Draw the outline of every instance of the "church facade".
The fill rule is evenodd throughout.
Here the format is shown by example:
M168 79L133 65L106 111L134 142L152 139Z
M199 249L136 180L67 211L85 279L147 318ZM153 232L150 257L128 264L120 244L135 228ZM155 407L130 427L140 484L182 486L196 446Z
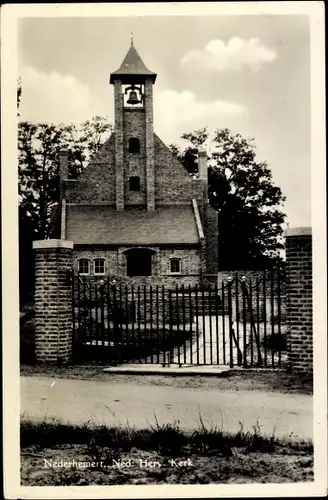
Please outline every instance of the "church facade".
M114 131L90 162L78 179L68 179L68 160L66 151L60 151L60 237L74 242L74 272L98 281L106 275L122 284L179 286L198 285L209 279L216 280L218 264L217 247L217 214L209 204L207 193L208 172L206 152L200 150L198 160L198 178L193 178L153 130L153 88L157 75L148 69L132 44L119 69L110 74L110 82L114 87L114 102L115 116Z

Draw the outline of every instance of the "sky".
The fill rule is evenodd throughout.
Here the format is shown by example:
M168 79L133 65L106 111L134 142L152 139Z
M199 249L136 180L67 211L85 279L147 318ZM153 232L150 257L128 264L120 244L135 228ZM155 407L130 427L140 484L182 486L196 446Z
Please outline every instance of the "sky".
M207 126L210 131L220 128L229 128L235 133L254 138L259 161L266 161L273 174L273 179L287 198L284 207L289 227L311 226L311 173L310 58L310 35L309 20L306 15L250 15L236 16L214 15L208 16L65 18L24 18L19 21L18 40L18 73L22 80L21 119L34 122L79 123L96 115L106 116L112 123L114 114L113 88L109 83L109 75L119 67L130 46L130 35L133 31L135 46L147 67L158 74L154 89L154 130L166 144L181 143L181 134Z

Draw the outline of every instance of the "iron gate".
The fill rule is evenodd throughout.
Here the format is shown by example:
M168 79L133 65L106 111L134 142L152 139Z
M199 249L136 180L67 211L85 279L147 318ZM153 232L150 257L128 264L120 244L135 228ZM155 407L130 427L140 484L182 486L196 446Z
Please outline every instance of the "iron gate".
M252 280L236 273L220 284L197 287L177 287L173 290L157 286L116 285L107 278L96 282L81 276L74 276L72 287L73 313L73 360L79 362L96 362L115 365L123 363L153 363L165 365L223 365L249 367L281 367L286 359L287 329L281 273L277 271L266 272Z

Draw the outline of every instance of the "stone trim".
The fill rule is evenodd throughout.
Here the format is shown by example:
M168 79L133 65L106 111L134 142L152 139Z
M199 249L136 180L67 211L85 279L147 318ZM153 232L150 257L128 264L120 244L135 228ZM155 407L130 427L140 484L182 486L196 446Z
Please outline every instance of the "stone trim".
M155 210L155 184L154 161L154 142L153 119L153 84L150 78L146 78L145 82L144 91L145 103L144 101L145 113L145 140L146 172L147 207L148 212Z
M205 181L207 184L208 180L208 172L207 155L206 151L199 150L198 153L198 173L199 179Z
M285 235L286 237L297 236L307 236L312 235L312 228L310 227L297 227L293 228L289 228L285 230Z
M66 198L64 198L62 199L61 210L61 239L65 240L66 238Z
M192 199L192 203L195 217L198 233L199 237L201 240L205 238L203 229L199 212L196 200L194 199Z
M124 182L123 171L124 167L123 162L123 140L124 142L123 133L123 107L122 84L121 80L114 80L114 104L115 108L114 113L115 131L114 142L115 186L115 199L116 209L119 211L124 209Z
M62 248L73 249L74 244L72 241L68 241L63 239L50 239L48 240L37 240L33 242L33 249L41 250L44 249L51 249Z

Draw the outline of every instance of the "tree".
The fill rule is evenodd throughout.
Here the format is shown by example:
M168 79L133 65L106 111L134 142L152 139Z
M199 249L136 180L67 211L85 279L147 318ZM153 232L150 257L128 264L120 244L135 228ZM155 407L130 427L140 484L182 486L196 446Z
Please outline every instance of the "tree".
M104 118L96 117L90 121L84 122L79 129L74 125L55 125L46 123L34 124L25 121L19 123L18 134L19 166L19 185L20 207L31 220L35 235L35 239L44 239L49 236L50 218L54 207L59 200L59 150L64 149L68 150L69 162L69 177L77 178L83 170L91 156L96 152L104 141L104 137L111 128Z
M108 136L108 132L113 132L113 126L109 124L106 118L100 116L96 116L89 120L83 122L81 126L81 131L82 135L80 141L89 157L95 155L100 148L103 144Z
M59 198L59 152L60 148L75 149L74 145L70 148L71 137L73 133L72 128L61 125L56 126L47 124L32 124L28 122L20 122L18 130L19 172L19 186L20 208L24 210L25 215L31 219L35 234L36 239L45 239L48 235L50 215L53 207ZM76 168L76 161L73 161L73 167L78 173L78 168ZM82 152L78 151L77 157L80 157L80 167Z
M271 172L266 162L257 161L254 139L247 139L238 134L234 134L228 129L216 130L212 139L206 128L191 133L183 134L182 139L187 140L187 146L184 150L173 146L172 150L179 158L189 172L193 174L197 172L197 156L199 148L207 148L209 163L209 196L210 202L218 211L218 238L219 264L220 268L230 270L238 269L264 268L280 262L280 252L283 248L282 235L283 231L282 226L286 215L280 210L285 199L280 188L274 185Z
M19 176L19 265L20 287L20 300L22 305L30 301L33 292L34 274L32 242L37 239L44 239L49 236L52 214L55 206L59 200L59 149L67 149L69 158L69 177L74 178L78 177L85 167L90 159L102 145L111 127L104 118L96 117L91 120L85 122L79 127L72 125L56 125L45 123L35 124L25 121L21 121L18 126ZM19 106L22 92L20 82L18 82L17 93L17 109Z

